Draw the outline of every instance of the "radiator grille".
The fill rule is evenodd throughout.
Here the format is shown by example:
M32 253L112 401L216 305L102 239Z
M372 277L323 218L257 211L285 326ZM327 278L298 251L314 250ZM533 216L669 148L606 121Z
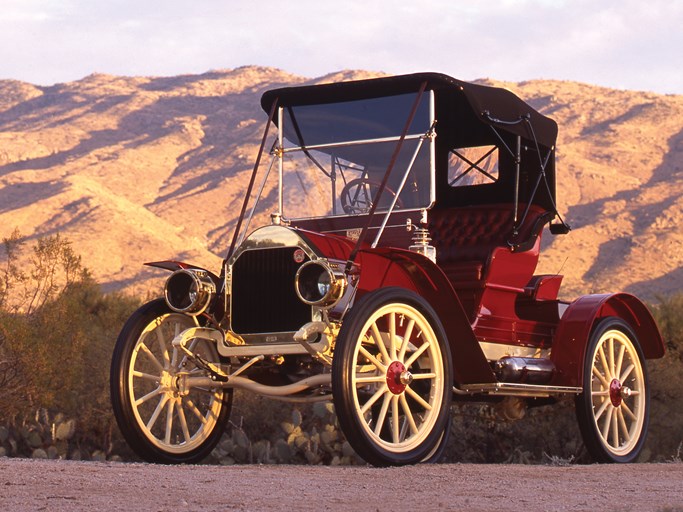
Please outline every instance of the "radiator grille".
M232 272L232 311L231 322L232 330L238 334L247 334L285 332L293 332L312 319L311 307L304 304L297 297L294 285L296 271L308 258L298 263L294 260L295 247L250 250L241 254L234 264Z

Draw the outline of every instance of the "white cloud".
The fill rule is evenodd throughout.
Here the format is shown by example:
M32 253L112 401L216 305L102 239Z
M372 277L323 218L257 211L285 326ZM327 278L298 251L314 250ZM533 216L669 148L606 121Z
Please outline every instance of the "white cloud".
M522 80L542 77L577 80L611 86L683 93L680 50L683 46L683 3L678 0L600 0L480 0L473 2L434 0L423 2L389 0L320 2L316 0L245 2L241 0L109 0L103 3L84 0L5 0L0 17L0 56L4 78L16 78L44 84L75 79L96 71L118 74L170 75L251 64L270 65L313 77L344 68L358 68L398 73L422 70L443 71L467 80L485 76L509 80Z

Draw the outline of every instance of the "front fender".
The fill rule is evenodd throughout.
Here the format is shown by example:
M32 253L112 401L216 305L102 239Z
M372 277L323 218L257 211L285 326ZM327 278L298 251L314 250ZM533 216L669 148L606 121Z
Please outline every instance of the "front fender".
M465 312L457 296L450 283L439 267L421 254L405 250L378 248L360 251L358 260L361 268L361 274L358 286L358 295L383 287L395 286L409 289L424 298L432 307L437 314L447 335L453 359L454 381L459 384L490 383L496 380L475 336Z
M555 365L557 372L553 383L558 385L573 386L580 386L583 381L583 366L586 350L593 327L598 320L610 316L621 318L631 327L637 336L645 357L649 359L662 357L664 353L664 342L652 315L645 305L638 299L630 294L619 293L615 294L600 294L583 296L571 303L563 315L558 327L552 348L551 359Z
M208 273L213 281L217 283L220 281L219 276L208 270L201 267L190 264L185 262L181 262L173 260L163 260L165 261L148 262L144 263L144 265L162 269L167 270L172 272L183 269L195 269L202 270Z

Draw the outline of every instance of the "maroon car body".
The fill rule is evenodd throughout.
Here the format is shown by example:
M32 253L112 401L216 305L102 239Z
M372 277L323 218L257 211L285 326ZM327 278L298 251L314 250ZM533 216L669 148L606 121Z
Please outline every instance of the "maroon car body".
M562 275L535 275L543 233L566 235L570 230L556 208L555 123L507 90L463 82L441 74L425 73L350 82L268 90L260 102L269 119L221 275L177 261L150 264L174 271L165 286L165 300L151 301L132 317L120 335L112 364L112 401L121 430L133 448L147 460L170 462L198 461L211 451L227 421L234 387L292 401L333 400L343 432L358 454L376 466L438 460L448 440L451 400L501 400L511 414L531 399L575 396L578 422L588 451L599 462L635 461L646 437L649 409L649 390L645 360L663 356L664 344L650 312L640 300L626 293L587 295L572 301L558 299Z

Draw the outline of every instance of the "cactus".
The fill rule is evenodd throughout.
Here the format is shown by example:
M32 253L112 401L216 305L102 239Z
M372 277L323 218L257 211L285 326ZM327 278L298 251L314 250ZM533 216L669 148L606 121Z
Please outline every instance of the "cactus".
M56 416L55 421L56 426L53 437L55 441L67 441L71 439L74 435L76 430L76 421L72 419L64 421L63 416L59 423Z

